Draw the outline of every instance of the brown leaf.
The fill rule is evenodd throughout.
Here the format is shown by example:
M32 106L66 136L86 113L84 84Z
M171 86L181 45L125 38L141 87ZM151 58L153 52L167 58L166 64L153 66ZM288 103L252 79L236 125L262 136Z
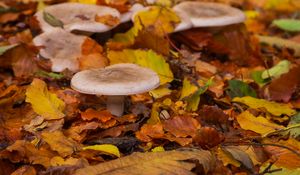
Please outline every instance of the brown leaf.
M149 124L144 124L141 129L140 131L136 132L136 137L140 140L144 142L149 142L153 139L163 138L164 137L164 133L162 124L158 123L153 125Z
M50 166L50 159L55 156L55 153L50 151L48 147L43 146L39 148L36 148L32 143L24 141L25 140L18 140L12 145L8 147L0 153L0 157L9 159L11 161L16 163L17 162L21 162L35 164L43 165L46 168Z
M96 119L104 123L105 122L106 122L113 118L113 115L108 111L106 110L98 111L90 108L85 111L81 113L81 118L84 120L90 121L94 119Z
M95 21L101 23L102 23L109 26L115 26L119 24L120 22L119 18L111 15L104 15L100 16L96 15L95 17Z
M63 157L69 156L69 155L73 154L73 152L79 149L80 149L80 147L75 141L70 138L68 138L60 131L57 130L53 132L43 132L41 136L49 145L52 150L56 151Z
M208 149L218 145L223 142L225 138L223 134L219 132L214 128L210 127L203 127L199 129L196 136L193 138L193 142L197 145L201 146L201 148L206 149Z
M36 175L37 172L36 172L35 168L31 166L26 165L24 166L23 166L19 168L10 175Z
M75 174L78 175L88 175L105 174L110 175L135 174L144 175L149 174L153 175L170 174L175 174L192 175L191 169L197 166L191 162L186 162L183 160L195 159L193 160L198 160L204 169L204 173L208 172L214 165L215 160L212 154L208 151L192 149L187 150L169 151L162 152L134 153L131 155L111 161L92 166L88 166L84 168L77 170Z
M300 66L297 66L293 68L287 73L282 75L278 78L272 81L266 88L264 92L265 97L270 100L287 102L290 100L293 94L300 86Z
M176 116L168 120L165 120L163 123L164 130L165 130L177 137L186 137L190 136L193 137L196 135L196 131L201 127L200 123L195 119L190 116Z
M228 124L228 117L223 111L223 110L216 106L212 106L204 105L200 112L200 115L199 120L201 120L209 124L213 124L217 126L226 125L227 122Z
M71 138L76 141L80 143L83 142L88 132L88 131L97 129L99 126L100 125L96 122L80 122L80 123L76 125L77 124L72 125L65 133L67 137Z

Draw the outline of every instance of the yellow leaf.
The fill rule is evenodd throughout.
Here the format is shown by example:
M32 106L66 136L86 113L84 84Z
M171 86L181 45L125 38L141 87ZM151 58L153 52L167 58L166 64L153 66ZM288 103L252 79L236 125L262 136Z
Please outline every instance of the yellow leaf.
M290 106L286 104L283 104L274 102L266 101L268 100L254 98L254 97L247 96L242 98L238 97L235 98L231 101L236 102L238 102L246 105L251 108L256 109L263 109L263 108L269 112L270 113L276 116L285 115L283 114L290 116L296 114L296 111L290 108Z
M83 147L83 150L87 150L88 149L100 151L106 153L117 156L118 157L120 157L120 153L118 148L116 146L109 144L103 144L101 145L96 145Z
M76 2L86 4L96 4L97 0L70 0L70 2Z
M160 87L158 88L153 90L148 93L152 96L152 97L156 99L161 98L163 97L171 94L172 90L168 89L170 88L164 87Z
M138 50L124 49L126 50L118 51L108 51L107 56L110 60L110 64L127 63L132 63L137 64L141 66L149 68L156 72L159 75L160 79L160 83L161 85L172 81L173 79L173 74L170 68L168 63L165 60L163 56L157 54L151 50L146 51L144 50Z
M144 11L140 12L135 16L134 21L134 26L125 33L120 33L115 35L107 44L109 48L119 49L127 47L134 44L136 38L141 30L147 30L145 31L150 32L154 35L160 36L164 36L168 34L169 33L173 32L174 29L176 24L180 22L180 19L170 8L155 6L149 8L149 10Z
M159 147L156 147L150 150L153 152L164 152L166 150L161 146L157 146Z
M237 116L237 120L241 127L242 128L246 130L250 130L260 134L264 135L277 130L281 129L285 128L284 127L271 122L265 118L260 116L256 117L254 115L247 111L244 112Z
M180 22L180 18L176 15L176 13L169 8L156 6L152 6L149 10L143 11L141 11L135 15L134 20L134 24L139 24L143 26L148 30L152 31L156 34L160 36L163 36L174 31L175 27L176 24Z
M151 111L151 115L149 119L147 121L148 124L152 124L153 125L161 122L160 119L159 114L159 110L161 109L159 109L161 105L162 104L158 102L154 102L156 103L153 103Z
M46 6L46 3L45 5L44 0L38 0L37 12L38 11L39 11L43 10Z
M267 0L265 4L264 3L264 8L269 9L271 9L283 11L296 11L300 9L300 0Z
M217 152L217 156L219 160L221 160L224 166L226 166L230 164L235 166L236 167L240 167L241 165L241 163L239 161L235 160L233 156L227 152L225 152L222 148L218 148Z
M38 114L42 116L46 119L48 120L57 119L63 118L64 116L63 109L64 111L65 106L64 102L58 98L55 94L50 93L47 88L47 86L45 82L39 79L34 79L33 81L27 89L26 92L26 102L30 103L31 104L34 111Z
M181 100L194 94L198 89L198 87L190 82L186 76L183 81L183 86L181 92L180 100Z

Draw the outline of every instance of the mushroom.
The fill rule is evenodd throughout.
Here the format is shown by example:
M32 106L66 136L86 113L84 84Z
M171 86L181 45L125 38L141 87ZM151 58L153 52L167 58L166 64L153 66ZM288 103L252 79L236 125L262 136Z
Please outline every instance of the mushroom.
M202 27L219 26L223 26L232 24L241 23L246 20L245 14L240 10L236 8L223 4L220 3L204 2L185 1L180 3L173 7L173 10L177 12L179 14L186 14L190 19L194 27Z
M144 9L145 7L141 4L137 3L133 5L132 5L128 12L122 13L120 18L122 19L120 21L123 23L127 22L131 20L131 16L135 13Z
M56 28L51 31L41 34L37 36L33 39L33 43L37 46L41 46L39 55L43 58L51 60L52 65L51 70L55 72L61 72L66 69L74 72L79 70L79 64L78 60L82 55L83 51L82 48L84 43L88 40L95 41L86 36L82 36L73 34L66 31L60 28Z
M67 31L76 31L92 33L103 32L110 30L118 25L118 23L112 23L111 24L112 19L116 20L120 20L120 13L115 9L110 7L94 5L77 3L59 3L61 4L52 5L47 7L43 10L36 13L35 15L40 24L41 29L45 32L51 31L54 27L49 24L45 19L44 12L46 12L51 15L55 18L63 23L63 28ZM99 22L98 18L105 17L109 17L113 18L106 21L111 23L110 24L105 24L105 22Z
M123 114L124 108L124 96L129 95L143 93L151 90L159 86L159 78L157 74L153 71L147 68L141 67L135 64L123 63L125 64L117 64L103 68L99 69L94 69L86 70L76 73L73 77L71 81L71 87L75 90L82 93L88 94L103 95L107 95L107 108L113 115L120 116Z

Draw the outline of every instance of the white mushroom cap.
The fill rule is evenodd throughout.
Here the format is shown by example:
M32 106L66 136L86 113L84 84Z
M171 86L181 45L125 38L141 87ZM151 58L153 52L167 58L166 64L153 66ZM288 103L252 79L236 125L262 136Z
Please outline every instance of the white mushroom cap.
M65 31L60 28L56 28L52 30L52 31L40 34L33 39L33 43L37 46L41 46L43 47L40 51L40 55L45 58L50 59L52 63L52 71L56 72L60 72L67 68L72 71L76 71L80 68L79 67L77 59L81 56L82 52L81 53L82 49L81 48L84 41L89 37L76 35Z
M183 13L178 13L178 12L174 10L174 11L176 14L180 19L181 20L179 24L176 25L174 31L172 32L177 32L185 30L192 28L192 23L188 15ZM134 12L131 17L131 20L134 21L135 17L138 13L142 11L146 11L150 9L152 7L150 6L146 7L142 8L144 9L139 9L139 10Z
M130 21L133 14L139 11L140 11L145 8L142 4L137 3L133 5L132 6L129 10L129 11L122 14L121 15L121 20L120 20L122 23Z
M246 17L244 13L240 10L238 9L224 4L208 2L199 2L189 1L185 1L173 7L174 11L178 12L179 13L183 13L188 15L194 27L203 27L218 26L222 26L239 23L245 21Z
M86 70L76 73L73 77L71 81L71 86L73 89L82 93L90 94L107 95L113 96L116 95L127 95L143 93L151 90L159 86L159 79L158 74L151 70L147 68L141 67L135 64L123 63L125 64L117 64L100 69L96 69Z
M120 13L115 9L110 7L86 4L76 3L59 3L61 4L52 5L47 7L43 10L36 13L35 15L40 23L40 25L43 31L46 32L53 30L54 27L49 24L44 20L43 13L44 11L52 15L57 19L63 22L65 30L70 31L79 30L77 31L94 32L105 32L115 27L116 26L109 26L99 22L95 21L95 17L98 16L110 15L114 17L120 18Z

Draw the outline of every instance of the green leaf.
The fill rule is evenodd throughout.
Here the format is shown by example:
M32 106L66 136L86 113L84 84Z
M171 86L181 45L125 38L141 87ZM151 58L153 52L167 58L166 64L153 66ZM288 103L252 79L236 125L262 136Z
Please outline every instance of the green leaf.
M251 77L258 85L262 86L269 82L271 79L263 79L262 76L263 71L253 71L255 72L251 72Z
M61 79L65 76L64 75L60 73L48 72L41 70L40 70L36 72L35 75L41 77L46 78Z
M12 44L14 45L1 46L0 49L0 55L4 54L5 52L17 46L19 44Z
M292 19L281 19L277 20L273 20L272 24L281 29L286 31L293 32L299 32L300 30L300 20Z
M246 83L242 82L244 81L236 80L229 80L228 83L229 84L227 92L230 97L232 98L237 97L241 97L248 96L255 97L257 96L255 90Z
M54 27L59 27L63 28L64 25L63 22L56 18L56 17L45 11L43 11L43 19L50 25Z
M262 43L270 45L274 45L281 48L285 47L294 50L295 57L296 56L300 56L300 44L296 42L290 40L284 39L277 37L267 36L263 36L257 35L258 39L259 39L260 43Z
M163 56L158 54L151 50L146 51L138 49L139 50L126 49L125 50L119 51L111 51L113 50L108 51L107 56L110 60L110 64L127 63L133 63L151 69L157 73L160 79L160 84L162 85L166 83L171 82L173 79L173 74L170 68L169 64L168 64Z
M261 76L263 79L272 78L277 78L281 76L281 75L286 73L289 72L290 65L291 63L287 60L283 60L281 61L277 64L271 68L264 71L263 71Z

